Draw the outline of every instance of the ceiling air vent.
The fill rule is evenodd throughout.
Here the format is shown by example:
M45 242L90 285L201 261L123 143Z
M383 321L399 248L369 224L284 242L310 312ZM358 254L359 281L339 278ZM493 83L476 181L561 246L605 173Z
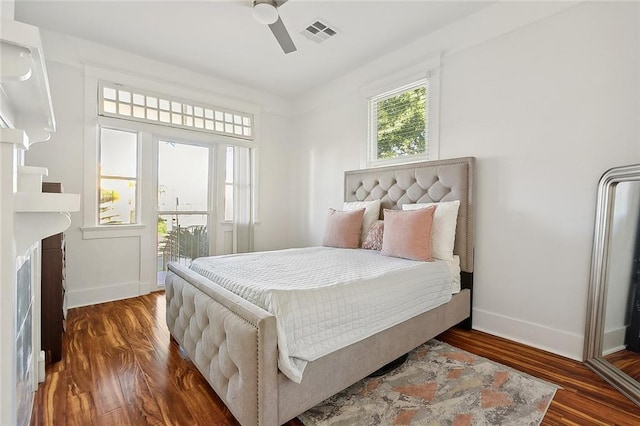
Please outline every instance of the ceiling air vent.
M336 35L337 31L329 26L329 25L318 20L316 21L304 29L301 33L303 35L307 38L317 43L320 43Z

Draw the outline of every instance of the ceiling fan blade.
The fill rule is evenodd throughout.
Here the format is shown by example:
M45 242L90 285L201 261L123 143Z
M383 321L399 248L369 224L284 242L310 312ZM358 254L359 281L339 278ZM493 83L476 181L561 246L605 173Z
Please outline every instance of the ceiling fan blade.
M279 16L278 19L275 23L269 25L270 29L280 45L286 55L297 50L281 18Z

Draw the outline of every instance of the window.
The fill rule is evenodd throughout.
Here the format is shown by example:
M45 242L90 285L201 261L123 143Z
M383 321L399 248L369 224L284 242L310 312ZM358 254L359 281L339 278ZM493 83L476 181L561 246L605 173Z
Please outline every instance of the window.
M99 183L98 224L103 225L136 224L137 220L137 173L138 133L104 128L100 128L99 167Z
M99 86L99 115L144 122L201 131L252 140L253 136L253 115L218 107L201 105L190 101L184 101L171 97L124 86L103 82Z
M224 221L233 221L234 211L234 146L226 146L226 153L225 176L224 210Z
M384 93L371 97L369 101L369 118L370 124L369 147L369 163L378 163L397 162L409 159L429 158L429 97L429 79L422 79L412 83Z

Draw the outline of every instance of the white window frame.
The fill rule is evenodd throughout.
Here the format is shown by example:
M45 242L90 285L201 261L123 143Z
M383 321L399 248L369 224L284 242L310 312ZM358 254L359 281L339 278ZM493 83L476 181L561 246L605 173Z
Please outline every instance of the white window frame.
M439 117L440 95L440 55L436 55L427 60L382 79L362 88L361 91L367 99L368 117L367 153L366 166L371 167L407 163L426 160L439 160ZM426 152L422 154L410 155L387 159L377 159L377 126L372 113L372 103L409 90L415 89L423 81L428 81L427 100L426 98L427 113Z
M82 239L95 239L127 238L139 246L139 276L137 281L129 284L138 286L138 291L132 290L134 294L146 294L161 287L153 286L156 281L157 243L157 145L156 138L210 145L215 151L213 159L217 183L211 190L216 216L210 227L210 239L214 239L211 249L220 254L231 251L228 247L236 247L235 223L220 222L222 205L219 195L223 188L224 171L220 163L219 147L229 145L247 147L254 151L260 138L260 106L255 104L188 86L129 73L98 65L85 64L83 68L84 74L84 151L82 205ZM118 82L127 87L135 87L145 91L168 94L177 99L184 99L199 105L223 105L231 111L242 111L252 115L253 140L191 129L99 115L98 94L100 80ZM98 225L98 204L99 126L140 133L139 144L138 203L139 225ZM251 195L255 196L258 190L258 182L254 182Z
M99 179L98 175L99 157L98 145L99 135L99 126L134 132L142 132L139 141L139 154L138 194L142 194L144 185L154 181L151 162L144 158L150 158L149 152L153 149L152 135L207 144L223 144L255 148L259 140L260 116L260 106L184 86L179 86L95 65L84 64L85 139L84 162L84 174L82 220L83 239L131 237L140 236L144 231L146 222L142 216L138 224L110 225L99 225L97 211ZM194 104L203 105L226 105L230 111L243 111L252 117L252 140L213 133L199 131L195 129L161 125L157 123L132 120L101 115L97 96L100 89L100 83L106 81L117 81L125 87L135 87L149 93L168 93L172 99L187 99ZM149 201L140 196L138 214L144 215L144 204ZM259 182L256 181L252 191L257 192ZM150 164L143 164L146 160Z

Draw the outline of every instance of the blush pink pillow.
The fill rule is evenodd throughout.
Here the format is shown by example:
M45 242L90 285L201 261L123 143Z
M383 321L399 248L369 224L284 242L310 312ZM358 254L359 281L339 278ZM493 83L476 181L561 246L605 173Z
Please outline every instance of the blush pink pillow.
M338 211L334 209L329 209L329 213L324 237L323 246L342 248L359 248L360 242L361 230L365 209L363 208L358 210L346 211Z
M425 261L432 261L431 246L431 230L436 206L423 209L410 211L394 210L384 209L384 222L383 241L381 254L388 256L404 258L412 260Z

